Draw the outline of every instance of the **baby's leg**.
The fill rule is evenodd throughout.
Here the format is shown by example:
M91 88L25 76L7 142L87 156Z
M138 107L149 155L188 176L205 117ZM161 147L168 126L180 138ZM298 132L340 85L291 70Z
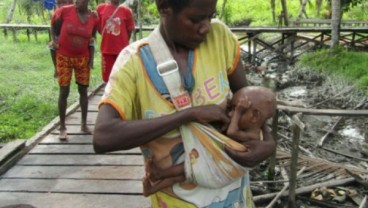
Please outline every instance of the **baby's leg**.
M185 177L184 163L178 164L165 169L162 169L156 166L153 161L151 157L150 159L148 159L146 167L146 172L149 173L149 179L153 182L164 179L174 177L178 177L178 176L186 178Z
M152 183L151 182L149 178L149 173L147 178L146 176L143 180L143 194L144 196L148 196L157 192L165 188L170 187L176 183L185 181L185 177L183 175L167 178L160 180L156 182Z

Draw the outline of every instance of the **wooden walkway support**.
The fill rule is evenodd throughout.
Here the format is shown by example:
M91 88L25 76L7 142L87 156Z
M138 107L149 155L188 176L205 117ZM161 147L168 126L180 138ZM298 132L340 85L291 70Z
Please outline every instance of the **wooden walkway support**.
M265 61L283 62L287 64L293 64L302 53L324 47L329 46L331 39L331 26L326 26L327 22L325 21L317 26L312 26L296 25L288 27L237 27L229 28L236 34L237 34L242 45L243 51L248 54L248 61L252 64L259 65ZM340 44L348 47L366 50L368 49L368 29L366 21L347 22L348 26L340 28ZM29 41L30 39L30 35L33 33L37 42L37 32L42 31L48 31L50 40L50 25L0 24L0 28L3 29L4 35L8 36L8 31L12 31L14 41L17 41L17 31L25 30ZM144 37L155 28L153 27L137 27L132 37L133 41L138 39L138 34L142 33Z
M141 208L150 207L149 199L142 196L142 184L141 180L144 175L143 158L138 148L126 151L120 151L107 154L95 154L93 150L92 141L92 135L86 135L80 131L80 109L78 108L70 113L67 117L67 127L69 135L69 142L60 142L58 138L57 123L50 124L51 129L41 137L37 139L38 141L34 145L28 145L27 151L23 157L18 157L20 160L0 177L0 207L15 204L29 204L38 208L64 208L68 207L83 208L118 207ZM94 127L97 111L97 105L102 95L102 88L89 101L88 124L92 129Z
M33 34L36 41L38 41L38 32L45 31L48 33L49 40L51 40L51 30L49 25L38 25L20 24L0 24L0 27L3 31L4 36L7 37L8 37L9 30L12 33L13 39L15 42L19 40L18 39L17 35L19 32L20 31L26 31L26 33L28 41L30 41L30 37L32 33Z
M231 28L231 30L237 34L242 45L244 45L243 50L245 50L248 55L248 62L259 65L261 63L271 58L269 62L275 59L275 62L284 62L287 64L293 64L302 53L325 47L330 45L331 37L331 27L325 27L253 27ZM360 48L364 50L368 50L368 27L348 27L340 29L340 41L341 45L353 48Z

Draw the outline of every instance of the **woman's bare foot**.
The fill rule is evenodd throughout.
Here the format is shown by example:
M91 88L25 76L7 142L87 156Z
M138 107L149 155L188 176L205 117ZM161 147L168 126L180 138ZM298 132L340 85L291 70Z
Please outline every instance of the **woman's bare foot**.
M92 132L90 128L85 124L82 124L81 127L81 131L87 134L92 134Z
M69 138L68 137L66 129L60 129L59 138L60 141L65 141Z

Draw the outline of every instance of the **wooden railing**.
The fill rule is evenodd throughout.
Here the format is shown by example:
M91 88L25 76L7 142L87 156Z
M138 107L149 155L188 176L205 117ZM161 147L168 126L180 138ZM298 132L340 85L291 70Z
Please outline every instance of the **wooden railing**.
M51 40L51 35L50 26L48 25L40 25L20 24L0 24L0 27L3 31L5 37L7 37L10 30L12 32L13 40L16 41L18 40L17 35L18 31L22 30L26 30L26 34L28 39L28 41L30 41L30 37L32 33L36 41L38 41L38 32L41 31L45 31L47 32L49 36L49 40Z
M290 21L291 25L290 23L291 26L306 27L314 27L318 26L319 27L330 26L331 24L331 19L301 19L297 20L295 19L291 19ZM360 20L346 20L342 19L340 25L342 27L368 27L368 21Z

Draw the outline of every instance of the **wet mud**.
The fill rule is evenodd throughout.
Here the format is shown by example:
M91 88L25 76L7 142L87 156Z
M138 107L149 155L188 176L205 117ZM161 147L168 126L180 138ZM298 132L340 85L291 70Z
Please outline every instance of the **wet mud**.
M368 98L363 92L357 89L348 82L335 77L323 75L310 69L297 66L287 66L274 63L257 67L251 66L247 66L246 75L250 85L261 85L273 88L276 92L278 100L280 104L313 109L343 109L348 110L361 109L359 110L368 109ZM305 126L301 134L299 147L299 155L305 155L309 157L325 160L343 165L357 167L368 171L368 117L364 116L337 116L315 115L302 115L301 120ZM306 194L296 196L298 207L312 208L317 207L359 207L359 203L368 192L368 188L358 183L354 183L339 188L357 192L354 197L346 197L348 191L345 190L345 198L341 200L335 194L337 199L329 198L318 199L318 197L313 197L313 191ZM293 135L290 115L280 111L278 121L278 134L277 139L278 145L278 149L290 151L292 142ZM251 171L251 181L266 181L268 177L267 173L268 160ZM272 185L274 190L270 190L269 186L257 184L252 187L254 195L268 193L274 191L281 190L283 184ZM284 197L272 207L287 207L287 199ZM329 180L329 174L322 174L315 176L320 183L324 180ZM277 180L283 180L280 171L276 166L275 176ZM257 204L257 207L266 207L267 203ZM332 191L339 192L339 189L332 187ZM310 185L311 181L305 181L306 185ZM299 181L299 185L303 186L303 182ZM324 192L329 193L329 188Z

